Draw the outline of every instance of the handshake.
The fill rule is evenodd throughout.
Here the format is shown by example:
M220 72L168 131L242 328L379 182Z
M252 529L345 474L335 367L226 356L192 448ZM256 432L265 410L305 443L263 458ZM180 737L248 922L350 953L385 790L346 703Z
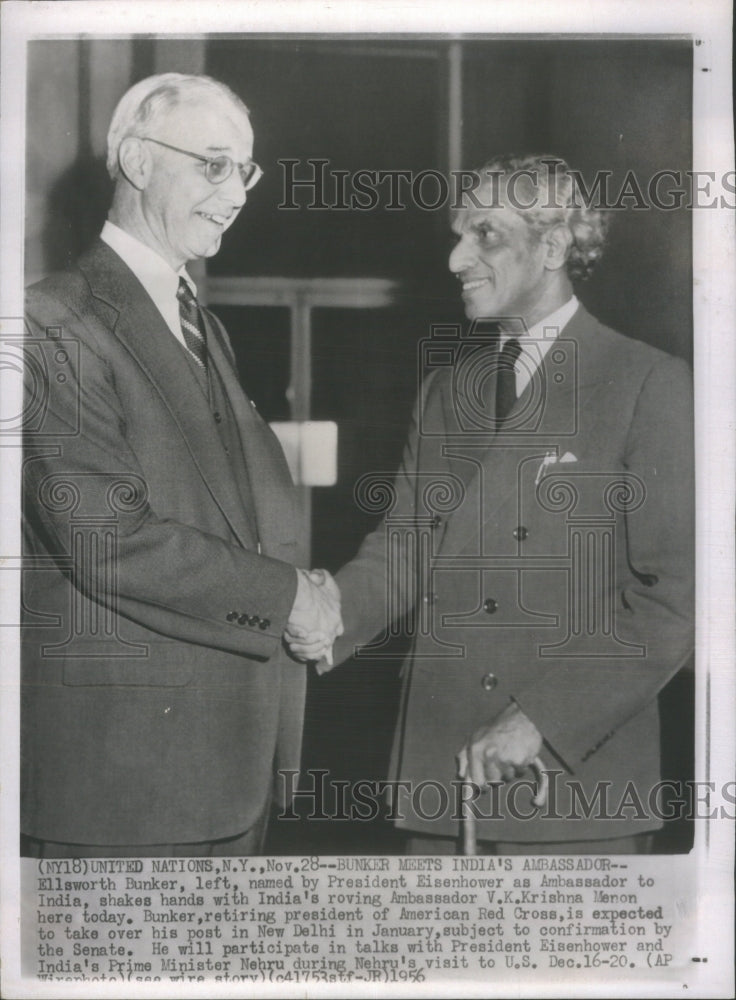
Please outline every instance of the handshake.
M334 640L344 632L341 615L340 592L334 579L328 571L319 569L310 571L297 569L298 583L297 592L284 634L284 639L292 656L303 661L318 661L322 658L330 666L334 666L332 651Z

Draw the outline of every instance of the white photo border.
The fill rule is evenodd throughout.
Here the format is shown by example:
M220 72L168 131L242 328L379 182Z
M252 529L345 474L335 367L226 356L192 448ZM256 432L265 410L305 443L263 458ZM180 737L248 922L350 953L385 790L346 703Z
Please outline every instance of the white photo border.
M651 38L688 37L694 39L693 169L723 177L733 170L733 116L731 70L731 9L725 0L631 2L627 0L600 0L594 5L533 0L465 2L347 2L339 4L307 2L155 2L8 2L2 5L2 110L0 315L4 324L22 315L24 207L26 44L30 38L149 36L183 37L245 34L325 35L435 35L452 38L527 36L533 23L535 36ZM734 656L734 437L736 279L733 210L727 207L693 209L694 368L696 377L697 541L697 635L696 778L722 788L733 781L735 681ZM13 997L82 996L79 984L44 984L22 978L20 967L20 887L18 849L18 706L19 672L18 636L13 628L1 628L2 670L0 721L2 734L1 871L3 993ZM699 992L688 991L688 996L726 996L732 987L733 865L733 823L727 818L698 821L692 863L696 865L700 903L692 953L714 956L699 972ZM1 557L20 552L19 493L20 454L3 448ZM18 588L2 588L0 622L14 621L19 600ZM458 996L502 996L504 985L458 983ZM180 996L243 996L243 990L214 988L211 984L181 988ZM104 996L163 995L129 987L105 991ZM540 981L531 995L560 996L565 992ZM20 411L11 386L2 404L6 414ZM662 984L653 979L650 996L664 996ZM614 980L607 987L607 995L625 995ZM314 989L310 995L337 995L334 991ZM98 984L83 995L104 995ZM425 984L424 995L441 995ZM598 989L577 995L603 995Z

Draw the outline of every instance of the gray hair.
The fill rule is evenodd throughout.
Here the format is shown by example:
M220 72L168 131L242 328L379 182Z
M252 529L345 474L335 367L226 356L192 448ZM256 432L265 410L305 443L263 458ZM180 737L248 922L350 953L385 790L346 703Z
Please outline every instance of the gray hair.
M502 176L508 182L510 177L525 178L525 187L535 195L530 203L511 205L518 211L535 234L541 238L545 232L558 225L565 225L571 234L572 240L566 263L568 276L574 280L588 278L602 255L608 231L609 214L600 208L593 206L577 171L572 171L566 162L559 157L548 155L528 155L520 156L509 154L494 157L476 172L483 181L491 177Z
M248 117L248 109L238 96L226 85L209 77L176 73L165 73L148 77L138 82L125 93L115 108L107 135L107 172L114 181L119 175L118 153L122 140L131 135L143 137L151 134L160 120L181 103L201 97L216 96L226 99L239 111Z

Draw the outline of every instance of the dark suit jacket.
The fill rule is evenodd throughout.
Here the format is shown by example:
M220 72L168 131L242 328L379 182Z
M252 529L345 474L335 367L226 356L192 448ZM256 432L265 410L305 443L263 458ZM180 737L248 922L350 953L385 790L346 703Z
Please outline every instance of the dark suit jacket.
M253 509L246 510L210 406L186 356L136 278L111 249L99 241L72 271L46 279L28 291L28 375L32 380L24 466L26 553L24 592L22 735L22 831L32 837L78 843L147 844L212 840L248 830L265 807L276 766L299 767L305 670L286 657L280 638L295 596L293 487L280 446L239 386L226 333L214 316L205 311L211 366L220 374L249 475Z
M343 657L386 627L388 591L393 619L418 606L409 624L414 646L403 673L403 691L389 777L426 787L422 801L399 795L399 825L431 834L457 833L456 755L469 734L515 700L543 734L546 767L558 770L549 809L539 812L530 803L531 788L515 783L504 787L497 803L481 799L485 813L498 817L479 822L479 839L545 841L619 837L662 825L649 803L650 788L660 779L657 692L688 659L693 643L693 464L691 378L685 363L603 327L580 306L511 413L508 428L495 435L482 427L481 413L493 412L493 398L482 398L492 379L484 378L483 347L457 343L452 366L447 349L435 352L437 369L424 382L386 523L368 537L355 560L338 574L347 632L337 653ZM426 539L425 568L407 569L409 537ZM389 558L386 529L395 538ZM627 789L633 803L621 808Z

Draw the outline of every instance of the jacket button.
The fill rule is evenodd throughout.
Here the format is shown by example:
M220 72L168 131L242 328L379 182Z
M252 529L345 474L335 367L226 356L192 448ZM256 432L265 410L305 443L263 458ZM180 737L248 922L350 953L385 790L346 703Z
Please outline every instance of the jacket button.
M527 528L524 526L518 526L513 532L513 536L516 540L521 541L525 540L527 538L528 532Z
M498 683L497 677L492 673L486 673L482 679L481 684L484 690L488 692L494 690Z
M222 422L222 417L218 410L213 413L214 421L218 424Z
M258 624L260 620L259 616L253 615L248 617L247 621L248 625L252 627Z
M226 620L230 622L232 622L238 619L238 613L235 611L230 611L226 616Z
M489 614L493 614L497 609L498 605L496 600L492 598L487 598L484 600L483 607L484 611Z
M265 630L269 628L271 623L269 619L261 619L259 623L259 627L261 630Z
M247 624L248 620L248 615L246 614L241 614L238 618L237 620L239 625L243 625Z

